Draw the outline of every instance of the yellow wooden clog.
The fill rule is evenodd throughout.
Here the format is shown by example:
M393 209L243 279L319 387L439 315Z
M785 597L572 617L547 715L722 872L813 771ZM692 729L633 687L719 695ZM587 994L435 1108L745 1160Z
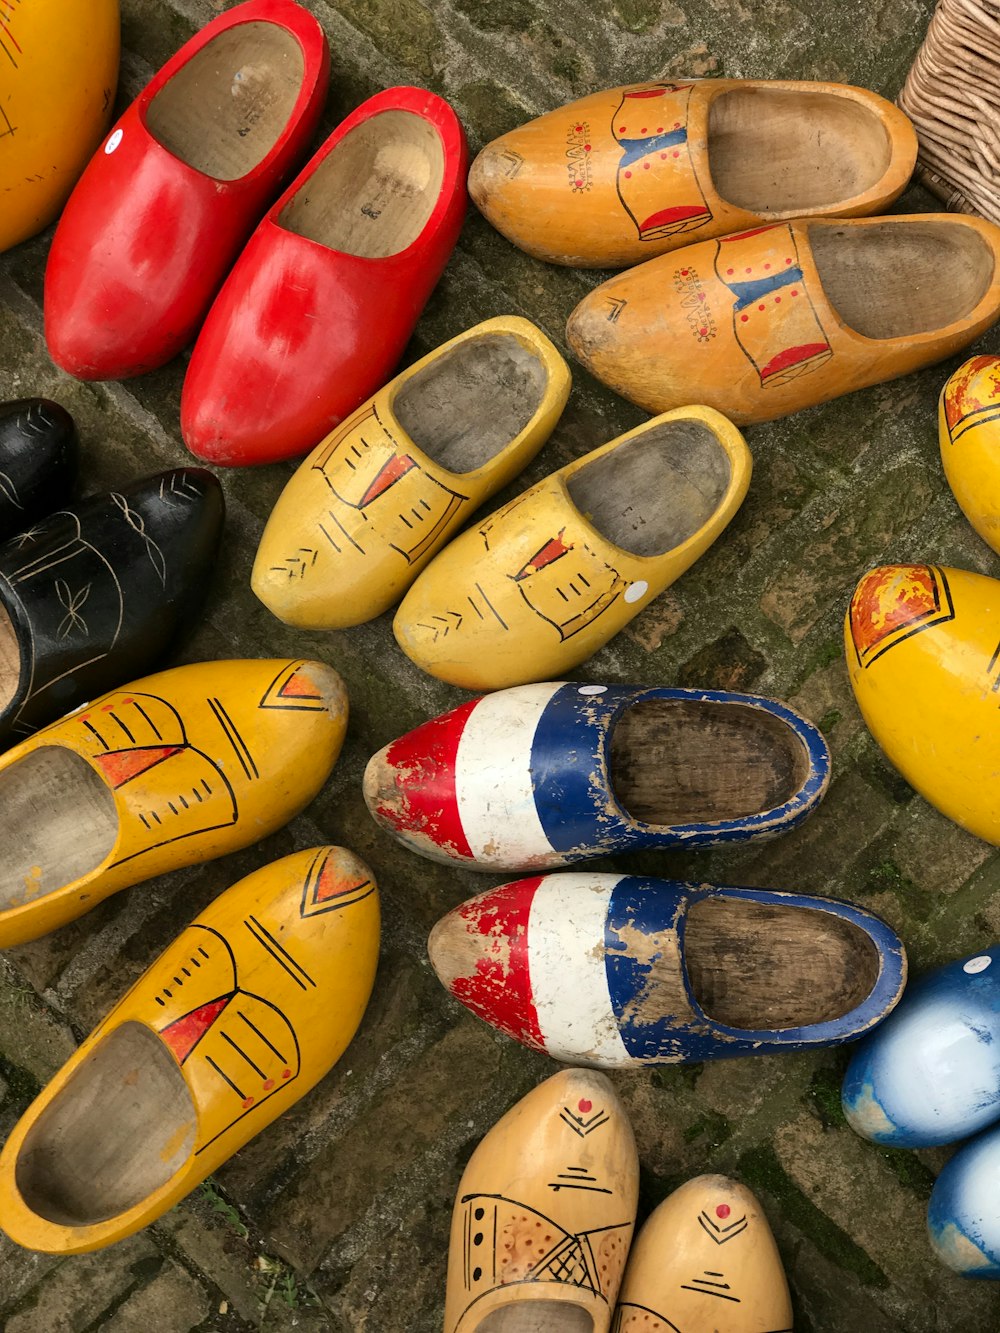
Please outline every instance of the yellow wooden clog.
M635 1221L638 1186L638 1158L630 1122L608 1078L590 1070L566 1069L546 1080L520 1101L488 1133L470 1158L457 1192L450 1241L444 1333L535 1333L608 1333Z
M341 628L365 622L391 607L432 557L480 505L521 471L546 441L565 404L570 388L570 371L552 343L528 320L509 316L488 320L459 335L397 376L332 433L300 464L269 518L255 562L250 586L281 621L306 628Z
M379 898L370 869L351 852L340 847L318 847L289 856L260 869L219 896L152 965L34 1101L11 1134L0 1157L0 1227L26 1249L63 1254L95 1250L126 1237L155 1220L314 1086L340 1058L362 1019L374 981L379 945Z
M990 843L1000 844L1000 808L997 801L998 756L1000 752L1000 581L970 572L935 566L885 566L867 572L856 587L845 622L845 649L852 688L867 726L889 759L917 791L949 818Z
M400 646L416 664L437 678L472 689L496 689L532 681L556 679L594 653L702 555L731 520L746 494L752 461L742 436L724 416L696 405L659 416L556 472L459 537L418 578L397 611L393 627Z
M955 371L943 388L939 403L939 441L945 475L959 505L976 532L1000 554L1000 356L982 355L972 358Z
M632 1246L612 1333L753 1333L792 1333L792 1309L786 1278L774 1238L760 1204L750 1190L725 1176L705 1175L688 1181L664 1200L648 1218Z
M906 116L887 101L864 89L831 83L708 79L628 85L599 92L548 113L490 142L473 164L469 183L471 196L494 227L531 256L576 267L621 267L646 260L683 245L782 218L818 216L856 216L883 211L902 191L913 169L917 150L916 133Z
M338 756L346 729L348 706L344 684L335 670L319 662L267 659L200 663L158 673L105 696L29 738L0 757L0 948L31 940L87 912L111 894L164 872L220 856L257 841L285 824L317 794Z
M42 231L57 216L110 122L118 77L120 28L118 0L95 0L67 6L64 0L13 0L0 6L0 203L0 252Z

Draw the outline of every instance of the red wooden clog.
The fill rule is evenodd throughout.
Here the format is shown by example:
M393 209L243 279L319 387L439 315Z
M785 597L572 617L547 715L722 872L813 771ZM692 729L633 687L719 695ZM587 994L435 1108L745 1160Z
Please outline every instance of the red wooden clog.
M258 227L212 308L196 343L183 388L180 420L185 441L196 456L225 466L263 463L303 454L388 380L456 242L466 208L467 149L461 124L449 104L424 89L397 86L378 94L357 108L330 136Z
M321 114L330 74L327 40L317 20L292 0L249 0L214 19L171 58L119 120L85 170L66 207L53 240L45 278L45 328L50 353L58 366L81 379L126 378L158 367L175 355L192 337L246 237L309 144Z

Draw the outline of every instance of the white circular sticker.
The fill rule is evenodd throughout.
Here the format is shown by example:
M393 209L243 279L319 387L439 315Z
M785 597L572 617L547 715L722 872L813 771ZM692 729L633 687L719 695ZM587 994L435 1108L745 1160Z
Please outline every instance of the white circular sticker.
M644 596L648 589L648 582L640 580L630 585L626 590L624 594L624 600L629 603L634 603Z
M603 685L596 685L592 684L579 687L578 694L585 696L598 695L605 692L607 687Z
M983 955L975 957L967 961L964 965L963 970L967 973L975 974L983 971L991 965L992 959L988 956Z
M115 151L122 141L123 135L123 130L119 128L111 135L106 144L104 149L105 153L109 155Z

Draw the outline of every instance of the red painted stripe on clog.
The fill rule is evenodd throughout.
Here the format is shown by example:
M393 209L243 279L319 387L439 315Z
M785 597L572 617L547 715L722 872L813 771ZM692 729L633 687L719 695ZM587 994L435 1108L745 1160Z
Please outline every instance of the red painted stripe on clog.
M161 1036L174 1055L179 1064L183 1064L197 1044L201 1040L233 998L232 993L211 1001L173 1021L160 1031Z
M703 204L695 206L681 206L665 209L651 215L640 224L640 231L644 232L659 226L670 225L689 220L694 217L702 217L709 218L711 215Z
M134 749L113 751L99 754L93 757L104 772L112 788L118 788L172 756L185 747L178 745L168 745Z
M765 365L761 372L762 381L781 371L806 361L817 355L829 353L831 349L825 341L802 345L784 350Z

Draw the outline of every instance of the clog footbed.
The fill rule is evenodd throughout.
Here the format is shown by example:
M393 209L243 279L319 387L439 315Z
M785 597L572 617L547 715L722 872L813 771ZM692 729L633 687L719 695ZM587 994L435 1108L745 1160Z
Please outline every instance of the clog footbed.
M42 398L27 398L0 403L0 542L31 527L37 519L58 509L68 499L77 476L79 448L77 433L72 416L61 404Z
M972 358L953 373L943 387L939 403L939 443L945 476L962 511L982 539L1000 554L1000 356L983 355Z
M130 1235L156 1219L315 1085L341 1056L361 1021L373 984L379 949L379 897L369 868L345 848L319 846L265 866L220 895L148 969L28 1109L7 1140L0 1162L0 1225L16 1242L32 1250L63 1254L95 1250Z

